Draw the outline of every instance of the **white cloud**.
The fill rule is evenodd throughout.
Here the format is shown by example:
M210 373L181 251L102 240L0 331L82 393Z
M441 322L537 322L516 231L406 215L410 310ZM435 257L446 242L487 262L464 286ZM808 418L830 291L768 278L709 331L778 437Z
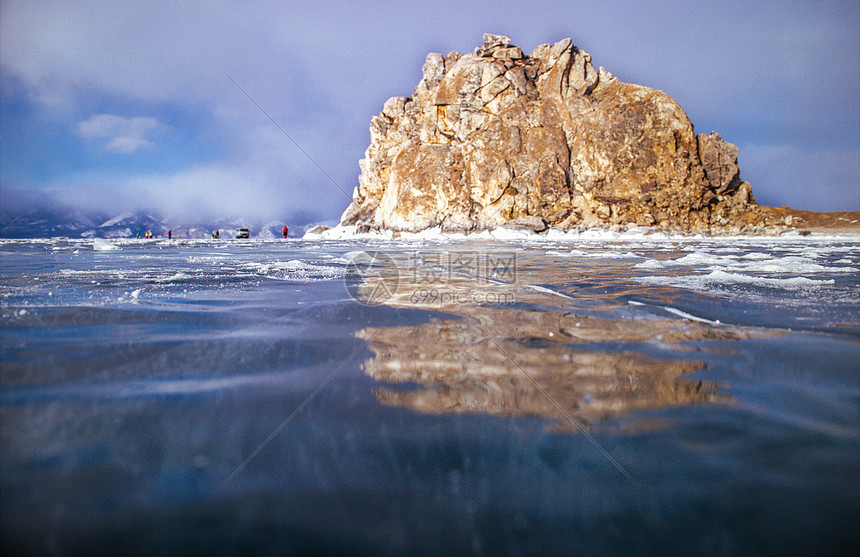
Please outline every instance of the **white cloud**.
M151 147L155 144L148 136L159 133L167 127L155 118L149 117L140 117L126 118L109 114L98 114L78 124L78 131L80 136L86 139L99 138L106 138L110 140L104 145L107 151L125 154L130 154L140 149Z
M112 152L126 154L130 154L142 148L147 148L153 146L153 142L143 137L123 135L114 138L105 145L105 149Z
M315 215L319 220L338 217L349 201L344 194L324 178L320 179L318 170L305 163L300 169L264 156L233 163L214 163L195 166L175 173L112 174L98 169L54 181L46 193L47 198L62 206L69 205L85 209L111 213L121 210L139 210L152 211L175 219L206 220L230 216L240 217L261 222L274 219L286 220L299 215Z

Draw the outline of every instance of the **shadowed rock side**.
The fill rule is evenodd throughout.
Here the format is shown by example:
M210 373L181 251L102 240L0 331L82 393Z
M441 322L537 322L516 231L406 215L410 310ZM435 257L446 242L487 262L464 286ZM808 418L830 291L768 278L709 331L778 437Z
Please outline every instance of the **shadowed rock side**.
M430 322L422 325L362 330L357 336L367 340L375 356L364 363L365 373L384 383L416 383L421 387L406 391L383 387L377 390L377 398L384 404L403 407L425 413L482 413L500 416L535 416L555 420L559 428L570 429L594 424L631 410L729 400L729 396L716 392L716 385L682 378L705 367L697 361L657 359L634 352L579 350L572 347L579 343L660 342L672 343L699 338L740 338L723 330L679 320L664 319L632 320L607 320L556 311L532 311L506 308L471 307L466 318Z
M781 222L781 215L771 217L759 211L749 184L740 180L736 147L714 133L697 135L682 108L664 92L622 82L603 69L595 70L589 54L565 39L553 45L542 45L526 56L504 36L484 35L484 45L470 54L428 54L421 79L412 97L391 97L371 123L371 143L361 164L361 174L350 205L341 218L341 224L417 232L432 227L463 231L509 226L538 230L642 225L674 230L710 232L750 232L772 220Z

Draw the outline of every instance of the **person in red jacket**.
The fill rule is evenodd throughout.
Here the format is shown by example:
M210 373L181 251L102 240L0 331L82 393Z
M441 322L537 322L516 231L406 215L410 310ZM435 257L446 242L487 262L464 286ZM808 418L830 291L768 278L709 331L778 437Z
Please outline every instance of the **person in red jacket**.
M283 237L286 239L288 236L288 227L285 225L283 229Z

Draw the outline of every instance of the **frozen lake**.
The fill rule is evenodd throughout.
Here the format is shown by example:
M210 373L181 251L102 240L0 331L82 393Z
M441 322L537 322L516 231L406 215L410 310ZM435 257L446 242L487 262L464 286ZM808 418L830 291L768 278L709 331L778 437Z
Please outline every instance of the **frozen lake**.
M848 553L860 547L860 295L860 239L856 237L685 239L639 237L625 238L416 239L193 241L0 240L0 523L5 548L28 554L224 553L347 554L711 554Z

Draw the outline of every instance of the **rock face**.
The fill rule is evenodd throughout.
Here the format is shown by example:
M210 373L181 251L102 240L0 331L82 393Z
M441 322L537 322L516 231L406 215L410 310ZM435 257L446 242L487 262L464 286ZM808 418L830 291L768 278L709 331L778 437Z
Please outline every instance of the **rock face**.
M749 183L740 181L736 148L714 133L697 136L683 109L665 93L618 80L602 68L595 70L590 55L565 39L553 45L541 45L528 57L505 36L485 35L483 45L470 54L429 54L423 67L423 77L411 97L391 97L370 124L371 143L361 164L361 175L351 203L341 218L341 224L417 232L437 225L447 230L476 230L511 225L537 230L641 225L704 232L730 231L762 223Z

